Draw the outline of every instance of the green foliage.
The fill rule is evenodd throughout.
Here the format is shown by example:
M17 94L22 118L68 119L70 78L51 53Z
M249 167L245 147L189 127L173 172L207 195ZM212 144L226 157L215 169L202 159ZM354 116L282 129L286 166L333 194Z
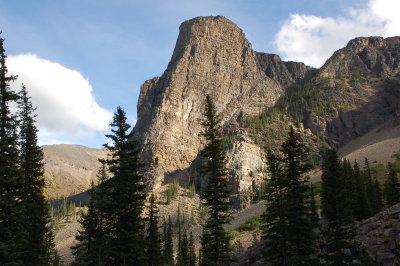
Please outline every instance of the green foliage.
M232 145L236 142L237 138L235 135L231 135L229 136L225 136L222 138L223 144L224 147L226 148Z
M188 266L196 266L197 264L197 259L195 249L195 245L193 235L191 231L190 234L189 240L188 257Z
M313 212L310 199L311 194L309 190L308 180L304 177L304 173L310 169L308 154L304 146L299 140L299 136L295 133L293 128L291 128L288 136L281 149L282 157L275 155L270 151L268 153L268 172L270 177L267 181L266 196L267 208L262 217L264 236L268 240L264 248L263 252L266 262L275 265L312 265L316 262L312 257L315 251L314 235L312 231L314 226L313 217Z
M33 108L24 85L19 94L10 89L10 84L16 78L7 75L5 51L3 45L4 39L0 37L0 264L5 265L30 265L34 262L39 265L58 265L58 257L54 249L53 234L51 230L49 214L43 192L44 187L43 170L43 154L37 143L37 129L35 125L35 108ZM17 106L17 112L11 110L12 105Z
M174 182L168 185L168 186L165 193L166 193L167 204L169 204L179 196L179 189L180 187L179 182L178 180L174 180Z
M196 195L196 188L194 183L192 182L189 186L189 197L192 198Z
M352 189L363 190L362 187L353 187L354 184L362 185L366 183L353 182L365 175L358 168L356 163L353 171L349 163L345 161L341 163L335 150L330 150L325 154L322 169L322 215L328 221L328 225L323 228L322 232L324 240L322 244L322 259L324 264L331 265L351 265L355 260L359 260L362 265L371 265L372 261L362 244L355 240L356 233L352 215L358 213L354 211L350 202L355 202L355 209L360 205L360 195ZM366 159L366 172L370 173L368 161ZM367 201L363 202L361 208L366 205ZM349 181L352 185L348 186Z
M103 166L99 174L101 182L93 193L92 206L89 206L88 214L87 218L82 220L83 231L77 236L78 244L76 250L76 254L81 254L77 258L83 257L90 261L94 261L108 265L144 265L148 262L145 253L146 242L144 235L144 230L145 222L142 214L146 197L145 188L140 171L142 165L139 159L139 150L135 142L130 140L128 132L130 125L126 123L126 116L124 111L119 106L111 124L112 130L112 134L106 136L111 139L112 145L105 144L104 147L108 149L110 158L105 160L101 160ZM106 165L112 177L107 178L105 171ZM102 250L102 252L96 251L100 255L95 258L92 250ZM91 228L96 228L96 230L90 230L86 223L91 225ZM89 246L84 243L96 243ZM82 262L76 260L78 264ZM84 261L82 265L87 265Z
M171 217L169 216L168 220L168 224L164 219L164 224L163 229L164 227L163 240L163 251L164 263L167 265L174 265L173 245L173 239L172 224Z
M384 190L383 192L386 204L391 205L398 203L400 200L400 183L396 173L392 165L393 164L388 163L388 167L387 178L384 184Z
M150 199L150 204L148 216L148 224L146 238L146 244L147 246L146 253L148 261L146 265L153 266L163 265L163 260L161 252L161 238L159 232L159 224L158 209L155 203L155 197L152 193Z
M237 231L241 232L244 231L251 231L256 229L260 227L261 223L261 216L255 216L246 221L246 223L242 225L237 228Z
M226 166L225 151L220 125L220 119L216 113L216 109L209 95L207 95L203 121L202 122L204 129L203 135L206 140L206 146L200 154L207 159L206 164L202 166L202 172L207 179L207 183L202 192L201 196L208 213L207 219L203 225L202 245L201 249L202 253L202 258L201 265L225 265L229 263L231 259L231 248L229 238L223 227L224 224L228 223L231 219L231 215L229 211L230 203L229 199L231 190L228 183Z

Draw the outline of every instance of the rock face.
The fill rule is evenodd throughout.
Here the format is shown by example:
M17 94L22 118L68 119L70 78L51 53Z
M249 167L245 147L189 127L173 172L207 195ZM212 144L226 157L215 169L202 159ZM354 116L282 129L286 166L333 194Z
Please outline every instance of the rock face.
M346 47L335 52L332 56L321 69L321 76L332 76L348 74L361 74L369 76L386 78L395 76L399 77L400 69L400 64L399 60L400 56L400 37L383 38L381 37L371 37L367 38L356 38L350 41Z
M226 129L233 130L240 119L244 116L256 115L267 106L271 106L283 92L282 86L276 81L267 76L260 65L257 55L252 49L243 32L233 22L221 16L216 17L199 17L182 23L175 49L167 69L162 76L148 81L142 86L138 106L138 120L134 130L134 137L143 147L142 157L147 164L145 172L147 182L150 187L157 188L164 182L177 177L185 178L188 167L197 156L199 151L204 146L199 135L202 130L199 121L202 117L205 95L209 94L213 99L221 115Z
M282 61L277 55L254 52L242 30L229 20L221 16L215 17L199 17L182 23L176 45L170 63L162 76L147 81L142 85L138 105L138 120L133 132L133 137L143 147L142 158L146 163L144 174L148 187L154 189L175 179L179 179L185 184L194 180L199 187L203 181L195 174L201 161L198 155L204 144L201 136L202 128L199 122L202 117L205 95L210 94L222 118L224 132L237 138L228 154L228 163L235 193L239 194L249 188L249 184L259 183L260 178L254 175L255 169L254 163L261 163L263 159L262 152L256 148L244 126L248 117L255 116L268 107L273 106L281 96L289 95L300 92L297 96L288 100L286 107L279 106L280 112L301 118L299 127L313 136L321 137L325 142L341 147L350 140L365 134L383 123L400 116L400 37L386 38L375 37L354 39L344 48L337 51L320 70L313 69L301 63ZM297 99L301 104L292 104L293 99ZM392 82L388 91L388 80ZM314 97L314 102L310 104L309 100ZM291 111L291 104L296 109Z
M326 134L331 143L341 146L353 138L361 136L387 121L397 117L400 104L400 37L383 38L379 37L372 37L368 38L357 38L350 41L346 47L337 51L333 55L319 71L318 76L319 80L325 78L330 84L329 89L335 92L331 98L339 98L343 104L340 108L336 108L336 113L333 118L326 121Z
M70 196L86 190L90 188L90 182L97 180L96 175L100 166L98 159L107 157L107 151L103 149L93 149L78 145L71 145L61 144L59 145L47 145L42 147L44 154L45 167L44 168L45 171L44 176L46 184L45 191L46 196L51 199L58 199Z
M368 249L369 253L375 258L378 265L396 265L400 264L400 255L398 251L400 250L400 204L397 204L384 211L383 211L372 217L363 221L358 224L358 237Z
M287 89L296 84L301 83L312 75L314 69L308 66L303 63L295 62L288 62L282 61L278 55L273 54L261 53L257 52L256 54L260 64L266 75L271 78L278 82L283 88Z

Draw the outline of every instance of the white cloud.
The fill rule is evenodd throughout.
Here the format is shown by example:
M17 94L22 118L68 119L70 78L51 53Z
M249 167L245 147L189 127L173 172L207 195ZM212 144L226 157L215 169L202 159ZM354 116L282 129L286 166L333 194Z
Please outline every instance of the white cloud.
M348 9L345 16L331 17L321 17L303 14L291 14L288 20L284 23L275 37L274 42L278 51L285 60L299 61L314 66L319 67L332 55L334 51L345 46L348 41L356 37L381 36L386 37L391 36L400 35L400 16L397 14L400 9L400 0L369 0L368 4L365 8L359 9Z
M108 129L108 125L112 117L112 111L100 107L96 101L94 96L92 87L87 79L86 79L77 71L69 69L57 63L40 58L33 54L22 54L7 57L7 66L10 74L15 75L19 75L17 81L11 84L14 90L20 90L22 82L26 85L29 94L32 98L33 105L37 107L37 121L39 129L39 142L48 144L62 141L61 137L72 139L84 136L90 136L99 131L104 131Z

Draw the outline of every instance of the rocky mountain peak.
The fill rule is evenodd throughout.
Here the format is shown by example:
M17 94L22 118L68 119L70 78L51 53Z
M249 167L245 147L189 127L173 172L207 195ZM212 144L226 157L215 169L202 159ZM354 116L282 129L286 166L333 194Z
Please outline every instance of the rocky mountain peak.
M206 17L197 17L182 23L179 28L180 32L176 44L171 60L168 68L173 67L189 52L190 56L194 57L205 52L199 48L215 50L221 47L222 44L228 40L236 43L240 43L250 50L251 48L251 44L247 41L243 32L238 26L228 19L222 16L210 16ZM214 54L210 55L214 57Z
M171 179L179 177L184 178L187 169L198 154L203 145L199 134L202 130L199 120L202 116L205 95L209 94L213 99L226 127L233 127L242 117L259 114L267 106L271 106L283 92L283 87L275 80L267 76L250 44L241 29L225 17L199 17L182 23L177 41L170 63L162 76L145 82L141 88L138 106L138 119L134 132L135 137L143 147L142 157L148 164L145 170L147 177L148 185L155 188Z
M392 37L388 38L376 37L361 37L350 40L346 47L336 51L321 69L322 76L329 77L333 77L336 75L344 75L354 73L375 77L383 77L381 78L400 76L400 66L398 58L400 57L400 37Z

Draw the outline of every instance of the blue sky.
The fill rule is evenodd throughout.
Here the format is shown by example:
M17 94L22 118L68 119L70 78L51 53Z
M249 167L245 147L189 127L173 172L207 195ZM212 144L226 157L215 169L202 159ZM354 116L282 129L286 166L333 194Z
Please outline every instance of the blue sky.
M97 148L107 141L105 137L113 111L119 105L125 109L133 125L136 118L136 106L141 84L146 80L162 74L170 59L177 37L180 23L195 16L224 15L243 29L256 51L275 53L288 60L302 61L310 65L320 66L334 50L341 48L353 37L377 35L386 36L400 35L400 21L395 11L400 9L399 0L289 0L208 0L196 1L160 0L156 1L114 0L17 0L0 0L0 27L9 59L7 63L10 73L19 75L19 82L24 82L32 96L33 102L38 108L39 139L41 144L65 143L75 143ZM16 89L20 86L18 82L13 85Z

